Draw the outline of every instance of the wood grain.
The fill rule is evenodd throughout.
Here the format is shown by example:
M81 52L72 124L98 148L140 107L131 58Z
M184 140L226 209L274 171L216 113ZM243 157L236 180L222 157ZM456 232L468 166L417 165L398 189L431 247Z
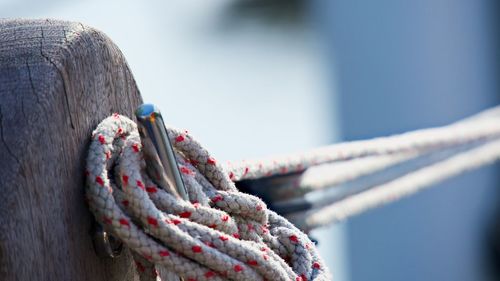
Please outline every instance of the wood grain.
M140 94L125 59L117 47L103 33L78 23L49 20L0 20L0 280L109 280L138 280L129 252L116 259L101 259L96 256L89 233L93 219L84 202L84 162L91 132L101 120L115 111L131 117L133 111L141 102Z

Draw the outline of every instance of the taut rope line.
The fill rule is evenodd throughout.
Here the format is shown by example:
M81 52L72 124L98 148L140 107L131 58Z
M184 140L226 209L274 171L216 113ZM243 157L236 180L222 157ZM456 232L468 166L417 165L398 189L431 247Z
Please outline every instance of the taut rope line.
M491 163L500 159L500 151L497 144L500 140L500 105L448 126L419 130L393 136L335 144L301 153L254 161L246 161L228 165L226 168L235 180L255 181L253 193L259 194L261 190L269 197L273 198L271 207L286 215L296 226L305 231L344 219L370 209L405 197L445 179ZM294 173L298 174L290 180L276 181L277 175Z

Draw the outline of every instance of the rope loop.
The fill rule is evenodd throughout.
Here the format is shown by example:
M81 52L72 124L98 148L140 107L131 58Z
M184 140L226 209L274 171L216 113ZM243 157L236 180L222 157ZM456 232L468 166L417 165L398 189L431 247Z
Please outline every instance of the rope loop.
M156 266L160 266L188 280L329 280L330 276L314 245L307 236L285 219L267 208L264 202L257 197L239 192L225 170L206 149L185 131L168 128L168 133L176 152L179 165L191 202L180 199L168 193L148 176L143 156L142 147L136 124L125 116L114 114L101 122L93 133L87 160L86 176L87 180L86 195L90 210L107 231L125 243L132 251L141 280L156 280L157 274Z

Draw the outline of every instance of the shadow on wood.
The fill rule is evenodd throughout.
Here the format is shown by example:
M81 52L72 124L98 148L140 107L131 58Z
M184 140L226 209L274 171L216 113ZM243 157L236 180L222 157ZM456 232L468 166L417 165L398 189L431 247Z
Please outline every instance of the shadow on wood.
M0 20L0 235L0 280L138 280L129 251L116 259L101 259L96 256L89 233L91 227L92 217L84 201L84 162L91 132L102 119L114 112L132 116L134 110L142 101L127 63L118 48L102 33L78 23L48 20Z

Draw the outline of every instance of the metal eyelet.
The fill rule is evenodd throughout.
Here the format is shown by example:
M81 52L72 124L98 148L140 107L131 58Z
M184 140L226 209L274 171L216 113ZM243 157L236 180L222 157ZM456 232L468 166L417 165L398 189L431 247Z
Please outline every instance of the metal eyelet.
M123 250L123 243L105 231L102 226L96 223L94 228L92 232L92 238L95 252L99 257L104 258L116 258L120 256Z

